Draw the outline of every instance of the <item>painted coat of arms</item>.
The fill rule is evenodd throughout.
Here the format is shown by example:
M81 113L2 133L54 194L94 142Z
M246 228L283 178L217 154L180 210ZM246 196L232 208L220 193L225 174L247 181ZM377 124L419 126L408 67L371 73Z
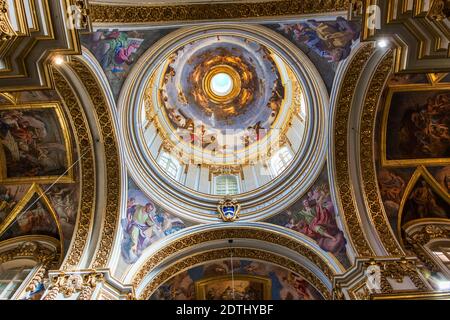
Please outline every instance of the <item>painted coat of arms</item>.
M227 198L225 198L225 199L219 202L218 209L220 216L221 219L226 222L230 222L234 221L238 218L239 218L240 205L237 201Z

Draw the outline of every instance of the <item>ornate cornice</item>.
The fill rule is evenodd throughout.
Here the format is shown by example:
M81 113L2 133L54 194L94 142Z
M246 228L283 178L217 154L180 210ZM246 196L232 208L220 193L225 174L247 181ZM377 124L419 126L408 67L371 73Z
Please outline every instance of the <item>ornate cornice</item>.
M340 199L340 203L342 207L343 218L347 227L351 242L358 255L367 256L372 256L373 252L369 245L367 240L364 235L363 229L356 208L349 168L348 141L348 124L351 108L352 100L356 89L356 85L366 63L375 49L373 43L369 43L360 48L355 55L349 65L342 81L341 88L338 96L335 114L334 143L334 156L335 162L337 195Z
M225 3L203 4L169 5L156 5L134 6L95 4L91 5L91 14L90 18L93 23L155 23L180 21L219 20L272 17L292 16L295 15L342 11L347 11L350 1L346 0L326 1L320 1L310 0L306 1L284 0L280 1L265 1L245 3Z
M375 170L374 158L375 152L374 139L377 108L385 83L391 72L393 64L394 55L390 50L376 67L376 71L371 80L368 86L368 91L365 98L360 121L360 157L361 175L367 211L380 239L388 253L394 255L401 255L402 251L396 241L386 217L378 190L378 185Z
M59 253L43 246L39 242L35 241L26 241L14 248L0 253L0 264L17 259L24 258L29 258L34 260L37 262L42 264L45 268L56 267L59 260Z
M84 85L87 92L92 102L93 110L99 122L99 127L103 143L105 156L106 178L105 189L106 187L106 201L105 214L97 251L95 255L95 260L91 263L92 267L96 269L106 266L111 255L113 246L114 238L116 234L120 212L121 182L119 174L121 170L118 143L111 113L108 103L101 85L88 66L76 57L69 65Z
M283 246L296 252L300 255L306 257L324 273L327 278L332 279L335 273L325 260L321 257L313 250L304 244L289 237L284 235L263 230L240 227L231 229L220 229L204 231L200 233L194 233L175 240L159 250L153 255L141 266L132 280L133 287L138 287L146 276L157 266L163 261L167 259L172 255L184 249L215 240L228 239L250 239L259 240Z
M76 267L80 261L87 243L89 235L91 222L93 218L95 207L94 205L95 201L96 188L95 183L95 167L92 140L90 130L84 115L83 109L73 91L71 87L63 76L55 70L53 70L53 75L55 82L55 87L59 94L63 99L72 123L78 148L80 170L81 172L81 183L80 187L81 193L80 197L81 201L74 239L71 246L68 251L66 259L62 267L63 271Z
M178 273L186 270L196 265L207 262L227 258L229 258L231 253L236 258L241 258L254 259L271 263L278 265L295 273L300 275L320 292L325 299L331 299L331 294L323 282L310 271L296 262L282 256L274 254L270 252L260 250L244 248L235 248L231 249L223 249L212 251L203 252L178 261L161 272L156 275L145 287L142 293L138 298L142 300L147 300L156 289L165 282Z

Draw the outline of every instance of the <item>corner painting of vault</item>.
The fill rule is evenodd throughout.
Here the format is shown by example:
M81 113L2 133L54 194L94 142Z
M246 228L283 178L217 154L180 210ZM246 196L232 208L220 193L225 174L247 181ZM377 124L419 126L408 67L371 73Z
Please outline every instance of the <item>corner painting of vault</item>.
M59 121L58 116L54 108L33 108L8 109L0 109L0 135L1 149L3 161L2 166L2 179L11 179L29 177L39 177L58 176L65 173L68 168L67 153L65 142L64 134Z
M122 216L121 223L123 231L123 237L121 245L121 257L126 264L133 264L142 254L144 250L157 241L186 227L186 222L169 213L155 203L143 193L130 177L128 180L128 195L126 212Z
M303 234L315 240L322 249L333 254L342 264L345 267L350 267L350 262L346 253L346 247L347 241L337 221L335 206L331 199L329 183L326 165L318 179L305 195L290 207L281 213L269 218L266 222L282 226Z
M376 148L380 151L375 153L376 160L378 184L386 215L394 233L402 244L405 244L405 228L426 219L430 221L434 219L450 219L450 77L443 74L429 74L425 75L405 74L391 76L382 98L383 102L378 110L376 126Z
M122 85L130 71L132 67L137 61L142 53L158 40L174 29L159 29L155 30L135 31L103 30L99 30L88 35L81 35L81 43L96 57L110 83L114 95L117 100Z
M58 225L50 210L36 193L25 205L23 209L19 211L17 217L10 225L5 232L1 235L0 240L1 241L21 236L30 235L43 235L52 237L60 240L60 235Z
M252 260L237 259L232 261L228 260L221 260L198 266L178 274L168 280L157 289L151 296L150 300L323 300L321 294L301 276L283 268L270 264ZM232 270L234 281L234 292L232 288Z
M59 103L60 98L57 92L53 90L44 90L40 91L26 91L10 95L0 95L0 151L2 159L2 173L0 185L0 217L1 241L25 235L49 236L62 241L62 249L68 251L76 223L79 207L79 193L80 173L79 166L72 164L72 160L77 160L77 150L74 137L69 134L65 119L65 115Z
M283 35L295 44L311 59L318 69L322 76L329 90L331 89L338 62L345 60L350 55L353 45L359 38L361 27L357 22L349 21L340 16L333 19L321 20L314 19L302 20L296 22L292 22L273 24L267 26Z

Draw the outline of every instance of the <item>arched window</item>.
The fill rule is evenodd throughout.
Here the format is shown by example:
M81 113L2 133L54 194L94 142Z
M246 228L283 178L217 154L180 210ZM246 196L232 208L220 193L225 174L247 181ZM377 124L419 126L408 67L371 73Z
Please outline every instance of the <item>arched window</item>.
M160 157L158 161L158 162L160 166L163 170L165 172L171 177L176 180L178 180L180 176L181 172L181 166L179 161L174 157L168 153L167 152L163 152Z
M28 264L7 268L3 265L0 265L0 300L6 300L11 299L17 290L28 276L34 267Z
M286 169L293 159L293 155L291 151L288 147L282 147L273 155L269 162L272 173L275 176L277 176Z
M238 194L239 192L239 181L238 176L234 175L220 175L215 177L215 194L218 195L229 195Z

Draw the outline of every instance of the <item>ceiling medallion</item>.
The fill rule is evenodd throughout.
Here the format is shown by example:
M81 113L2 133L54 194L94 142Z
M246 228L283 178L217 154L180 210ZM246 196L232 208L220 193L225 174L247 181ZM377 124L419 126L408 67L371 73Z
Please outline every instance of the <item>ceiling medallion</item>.
M225 198L225 199L219 202L218 209L220 216L221 219L226 222L232 222L238 219L240 210L240 205L237 201L230 198Z
M241 80L240 76L236 70L232 67L227 65L219 65L212 68L206 75L203 81L203 89L206 93L209 99L214 102L220 104L224 104L230 102L234 99L240 94L241 90Z

